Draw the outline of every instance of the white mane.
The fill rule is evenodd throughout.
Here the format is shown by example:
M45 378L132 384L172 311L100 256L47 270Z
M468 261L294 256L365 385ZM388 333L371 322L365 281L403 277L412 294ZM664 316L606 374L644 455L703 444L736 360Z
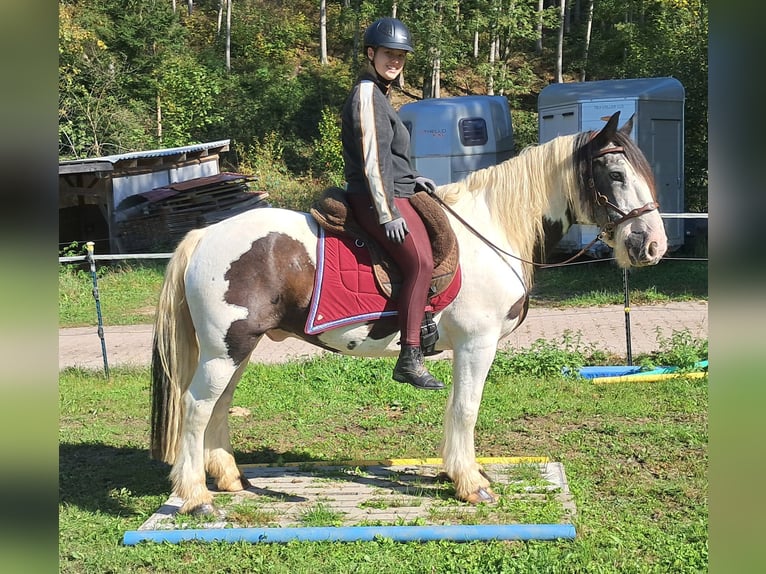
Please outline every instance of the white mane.
M437 193L448 206L454 204L465 194L471 194L476 200L481 199L485 202L494 221L505 233L509 244L513 246L519 256L528 261L532 260L535 244L543 239L543 216L550 211L552 199L557 197L574 206L576 217L580 216L579 209L577 177L573 160L575 134L558 137L543 144L526 148L520 154L501 163L475 172L458 182L440 186ZM525 268L525 284L532 285L533 266L527 264Z

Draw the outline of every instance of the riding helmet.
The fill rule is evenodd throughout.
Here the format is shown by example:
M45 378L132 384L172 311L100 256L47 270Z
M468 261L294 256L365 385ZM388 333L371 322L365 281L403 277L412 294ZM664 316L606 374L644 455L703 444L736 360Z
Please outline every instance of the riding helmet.
M406 25L397 18L389 17L385 17L377 20L370 25L366 30L364 34L364 47L386 47L391 49L402 50L413 53L412 40L410 32Z

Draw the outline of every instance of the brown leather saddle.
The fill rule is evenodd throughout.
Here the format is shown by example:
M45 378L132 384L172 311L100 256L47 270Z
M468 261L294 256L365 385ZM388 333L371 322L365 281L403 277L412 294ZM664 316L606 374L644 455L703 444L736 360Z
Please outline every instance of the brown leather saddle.
M351 209L346 199L344 190L338 187L331 187L324 191L320 198L312 205L310 212L319 225L329 232L342 235L347 235L364 242L370 253L376 282L386 297L396 297L401 283L401 274L396 264L387 253L355 220ZM434 264L434 269L429 296L433 297L443 292L451 283L458 269L459 257L458 244L453 230L445 213L436 201L428 193L420 191L414 194L410 199L412 205L420 215L428 232L431 241Z

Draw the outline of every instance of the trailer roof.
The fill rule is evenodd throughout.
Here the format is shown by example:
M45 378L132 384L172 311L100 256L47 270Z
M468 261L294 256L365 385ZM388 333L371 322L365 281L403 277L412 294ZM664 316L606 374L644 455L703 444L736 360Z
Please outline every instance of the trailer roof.
M684 89L682 85L677 79L670 77L660 77L658 78L647 78L604 80L584 82L558 83L549 85L542 90L538 97L538 108L554 105L569 104L577 102L604 99L635 98L642 100L665 101L684 101Z

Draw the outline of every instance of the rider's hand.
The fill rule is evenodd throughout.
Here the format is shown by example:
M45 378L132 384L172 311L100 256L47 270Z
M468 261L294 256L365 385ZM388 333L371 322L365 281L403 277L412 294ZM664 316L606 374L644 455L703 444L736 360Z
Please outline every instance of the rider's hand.
M436 183L431 179L424 176L419 176L415 178L416 188L419 187L426 191L427 193L432 194L436 191Z
M384 230L387 237L392 242L400 244L404 242L406 234L409 232L405 221L403 217L400 217L383 224Z

